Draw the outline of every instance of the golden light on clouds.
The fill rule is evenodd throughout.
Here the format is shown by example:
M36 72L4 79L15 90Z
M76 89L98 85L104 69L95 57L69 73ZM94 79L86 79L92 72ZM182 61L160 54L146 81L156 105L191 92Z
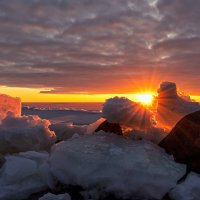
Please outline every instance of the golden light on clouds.
M38 89L34 88L29 88L11 87L7 87L4 86L0 87L0 93L9 95L15 97L20 97L22 100L22 102L103 102L107 99L116 96L122 97L123 96L128 98L131 100L142 103L144 105L148 105L152 103L153 97L156 93L156 92L148 90L148 91L140 89L139 88L138 92L134 92L131 94L90 94L92 95L86 94L58 94L44 93L40 93L40 91L44 91L46 89L42 88ZM200 97L198 96L191 96L191 98L197 101L200 101Z
M0 87L0 93L6 94L9 95L16 97L20 97L22 100L22 102L103 102L107 99L116 96L124 96L130 99L131 100L142 102L142 103L147 104L152 100L152 97L153 93L147 92L149 93L129 94L95 94L91 95L81 94L59 94L41 93L39 92L44 90L44 88L37 89L31 88L8 87Z

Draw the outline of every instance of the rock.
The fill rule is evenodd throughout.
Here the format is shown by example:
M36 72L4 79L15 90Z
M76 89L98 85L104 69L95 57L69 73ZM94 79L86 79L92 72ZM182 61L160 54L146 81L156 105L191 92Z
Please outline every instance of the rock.
M175 161L182 163L187 164L189 170L196 171L194 172L200 173L200 111L198 111L184 117L183 119L179 121L175 127L174 127L169 135L160 142L159 146L165 149L167 153L172 154L174 157Z
M122 130L119 124L115 123L110 123L106 120L101 124L100 125L95 131L96 132L101 131L114 133L118 135L123 135Z
M0 168L3 166L6 161L3 155L1 153L0 155Z

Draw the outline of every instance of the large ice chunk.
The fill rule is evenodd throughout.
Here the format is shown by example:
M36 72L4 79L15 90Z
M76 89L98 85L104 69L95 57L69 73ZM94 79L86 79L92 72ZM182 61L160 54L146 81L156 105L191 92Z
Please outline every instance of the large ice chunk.
M91 124L87 125L75 125L71 122L67 123L59 123L50 125L50 129L55 132L56 136L58 141L65 140L66 140L70 138L75 134L81 135L88 134L93 134L98 127L105 119L101 118L95 122Z
M70 138L76 133L80 135L83 135L87 130L88 125L73 125L75 124L68 122L70 123L62 123L54 124L50 125L50 129L55 132L56 136L58 141L62 140L66 140Z
M48 128L50 124L51 123L47 120L43 120L37 116L25 116L19 117L12 115L9 114L6 118L2 120L2 124L0 126L0 153L13 153L25 151L36 150L36 151L41 150L49 150L51 146L55 143L56 139L55 133Z
M20 200L28 198L30 194L32 194L47 189L50 184L53 183L53 178L51 181L51 176L48 165L45 162L49 156L48 153L30 152L20 153L16 155L12 155L6 156L6 162L1 169L0 178L0 200Z
M8 112L11 112L15 114L16 116L20 116L21 114L21 102L20 98L14 98L7 95L1 94L0 95L0 121L6 117Z
M95 195L90 199L98 199L109 193L115 194L118 198L131 198L131 196L142 199L161 199L171 188L175 187L176 183L185 173L185 165L179 164L174 162L172 157L168 155L159 147L151 143L143 141L132 141L109 133L99 132L95 135L91 135L79 137L75 137L63 142L56 144L52 150L50 158L51 170L54 175L61 183L65 184L80 185L88 191L94 191L90 193Z
M195 173L190 173L184 182L180 184L175 187L170 194L170 197L174 200L199 200L200 198L200 175Z
M148 128L152 126L151 114L149 110L147 108L140 104L132 101L124 97L115 97L107 100L104 105L103 108L102 113L103 111L103 116L108 122L113 123L117 123L124 126L130 127L136 129L143 130Z
M57 195L51 193L47 193L47 194L40 198L38 199L41 200L71 200L71 198L69 194L68 193Z
M185 96L177 91L177 88L176 83L170 82L163 82L158 90L157 105L157 111L156 118L159 126L163 127L163 126L168 129L170 129L175 126L178 121L183 117L186 115L196 111L200 110L200 104L191 100L189 96Z

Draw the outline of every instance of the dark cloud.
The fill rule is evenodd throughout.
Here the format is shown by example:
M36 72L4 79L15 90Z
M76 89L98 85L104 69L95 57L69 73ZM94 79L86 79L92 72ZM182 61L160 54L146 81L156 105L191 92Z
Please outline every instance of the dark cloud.
M26 87L49 88L49 92L56 93L118 93L133 92L140 84L141 79L145 79L148 84L153 82L156 86L161 80L165 79L177 82L181 86L197 94L199 89L196 86L196 81L200 79L199 57L200 51L200 14L199 10L200 4L199 0L117 0L113 1L103 0L45 0L41 1L37 0L0 0L0 85Z

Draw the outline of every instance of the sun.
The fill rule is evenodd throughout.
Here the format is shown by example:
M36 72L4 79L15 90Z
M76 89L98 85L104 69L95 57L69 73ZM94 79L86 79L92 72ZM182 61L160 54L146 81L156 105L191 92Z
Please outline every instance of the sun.
M152 94L148 94L144 93L146 94L136 94L135 97L135 101L136 101L143 104L143 105L147 105L147 106L152 104L153 99L153 95Z

